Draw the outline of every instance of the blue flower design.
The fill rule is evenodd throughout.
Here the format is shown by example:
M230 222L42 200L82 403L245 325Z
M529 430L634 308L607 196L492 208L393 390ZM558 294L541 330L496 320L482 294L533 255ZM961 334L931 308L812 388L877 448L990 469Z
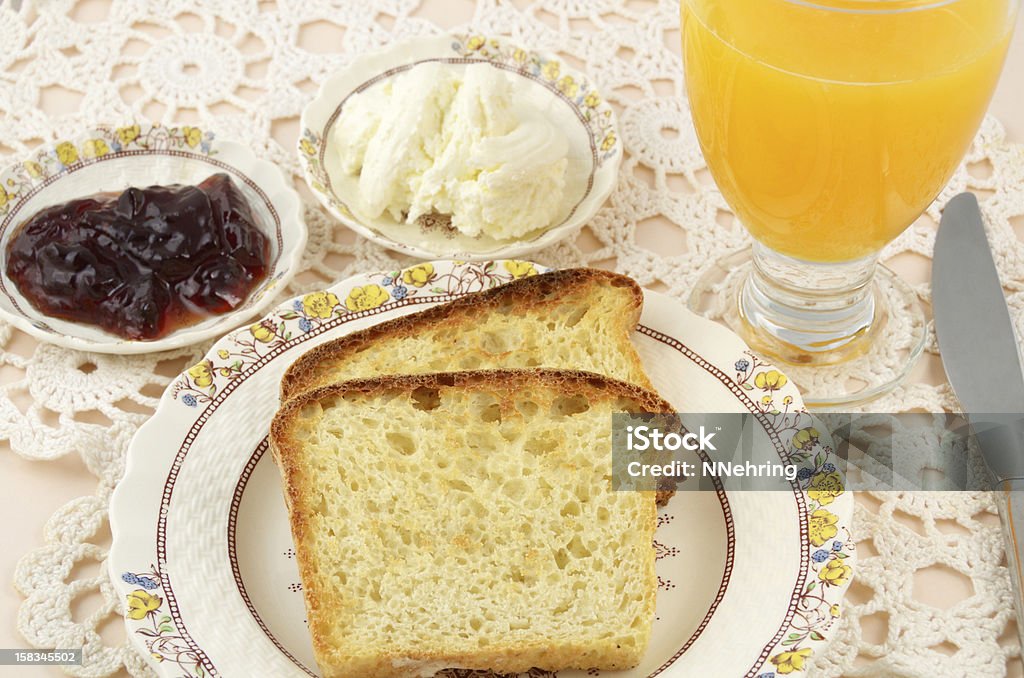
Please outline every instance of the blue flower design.
M151 590L156 589L159 585L157 582L150 578L146 577L137 577L137 582L139 586L146 590Z
M836 468L834 464L830 463L827 463L823 465L823 470L830 473L836 470Z
M299 329L303 332L308 332L312 329L312 325L311 321L307 318L304 317L299 319L298 325Z
M832 549L835 551L841 551L843 547L843 543L838 540L835 540L832 545Z
M393 281L394 280L390 277L384 277L382 281L382 285L386 287L392 285Z
M182 402L186 405L190 407L197 407L197 400L194 395L190 394L185 394L182 398Z
M734 366L737 372L745 372L749 367L749 361L745 359L741 359L736 362Z
M799 480L806 480L810 478L813 474L812 469L805 467L799 469L797 476Z
M122 580L127 583L131 585L136 585L140 584L140 580L136 575L130 572L126 572L122 574Z
M292 307L294 311L301 313L303 312L303 304L301 299L297 299L293 301Z
M775 678L776 674L773 672L766 672L768 673L763 673L758 675L757 678Z
M812 554L812 561L819 563L823 562L828 559L829 555L827 551L823 549L819 549Z
M392 297L396 300L400 300L404 299L407 295L407 287L400 285L396 285L392 291Z

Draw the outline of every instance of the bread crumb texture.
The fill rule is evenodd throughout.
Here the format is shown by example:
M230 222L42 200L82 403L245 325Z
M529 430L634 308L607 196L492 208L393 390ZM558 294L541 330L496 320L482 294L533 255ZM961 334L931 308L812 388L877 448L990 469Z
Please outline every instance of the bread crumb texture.
M653 406L638 388L579 373L531 370L381 378L323 388L291 401L275 419L271 441L283 472L317 660L326 676L426 676L448 667L514 672L576 668L621 669L636 665L647 645L654 611L656 584L652 541L656 517L652 494L611 490L611 414L618 411L639 411Z

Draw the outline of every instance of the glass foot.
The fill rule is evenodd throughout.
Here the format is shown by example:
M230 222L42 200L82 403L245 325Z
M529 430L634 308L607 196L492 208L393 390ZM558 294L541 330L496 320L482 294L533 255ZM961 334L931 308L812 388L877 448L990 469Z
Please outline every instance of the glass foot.
M926 336L926 320L922 306L914 290L885 266L877 266L874 276L865 286L857 305L869 309L865 318L850 325L851 316L843 307L810 313L812 322L808 324L806 315L787 314L793 307L784 304L781 311L762 293L751 249L721 258L697 281L689 299L690 310L723 324L741 336L751 349L778 364L800 388L805 403L809 408L828 409L861 404L889 392L903 381L922 353ZM843 326L859 328L852 332L831 332L829 322L838 315ZM795 321L787 330L786 319Z

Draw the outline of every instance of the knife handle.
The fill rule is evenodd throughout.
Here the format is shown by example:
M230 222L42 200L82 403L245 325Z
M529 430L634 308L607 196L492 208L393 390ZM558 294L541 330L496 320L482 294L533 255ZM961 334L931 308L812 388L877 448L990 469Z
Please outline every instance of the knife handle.
M1022 648L1024 648L1024 599L1022 589L1024 558L1024 479L1016 478L1000 481L993 496L998 508L1003 529L1007 563L1011 578L1012 590L1017 617L1017 629Z

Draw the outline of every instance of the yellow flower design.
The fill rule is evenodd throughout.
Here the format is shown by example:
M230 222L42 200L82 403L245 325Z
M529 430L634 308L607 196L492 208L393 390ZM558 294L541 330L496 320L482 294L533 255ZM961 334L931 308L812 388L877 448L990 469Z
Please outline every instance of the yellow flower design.
M528 53L524 49L518 48L513 51L512 57L514 62L521 65L526 63L529 57Z
M820 571L818 577L825 585L834 586L841 586L847 583L852 573L852 569L844 563L843 559L835 558L826 563L825 567Z
M305 138L304 138L299 141L300 148L304 154L311 156L315 155L316 151L316 147L312 142Z
M12 196L6 192L6 190L0 187L0 208L5 207Z
M810 647L783 652L770 658L771 663L775 665L777 673L783 675L804 670L806 660L812 655L813 651Z
M515 260L509 260L504 262L504 266L509 273L516 279L536 275L537 273L535 266L530 262Z
M788 382L787 377L775 370L758 373L755 377L754 383L756 387L766 390L773 391L777 390L785 386Z
M478 50L485 45L486 40L483 36L477 35L470 38L467 42L467 48L472 51Z
M601 103L601 99L599 95L594 91L590 91L584 99L584 105L590 108L595 108Z
M249 329L255 339L263 343L270 343L276 337L276 327L270 320L265 320L258 323L251 325Z
M314 318L329 318L332 314L334 307L339 304L339 299L335 294L328 292L316 292L304 296L302 302L304 313L308 316Z
M218 356L222 359L226 359L231 355L228 351L224 349L220 349L218 352Z
M545 63L541 69L543 77L548 80L553 81L557 80L560 74L560 62L552 60Z
M128 609L127 615L130 619L137 620L142 620L149 614L157 610L162 605L162 599L158 596L151 594L142 589L138 589L127 595Z
M840 496L844 492L844 488L842 478L838 472L820 473L815 475L811 480L807 494L812 499L818 501L819 505L824 506L832 503L836 497Z
M430 263L425 263L410 268L404 271L402 275L402 280L408 285L416 287L423 287L431 281L434 275L434 267Z
M83 155L87 158L98 158L108 154L110 150L106 142L102 139L90 139L83 144L82 149Z
M118 128L116 134L119 142L123 145L127 145L136 140L140 134L140 125L134 125Z
M761 404L765 406L770 406L774 398L770 395L766 395L761 398Z
M188 373L196 387L203 388L210 386L213 382L213 363L209 360L205 360L188 369Z
M56 146L55 151L59 161L66 166L72 165L78 161L79 157L78 151L74 145L70 142L65 141L60 143Z
M830 608L830 615L834 618L839 618L841 614L840 608L840 604L833 604Z
M231 369L227 367L226 367L219 369L220 375L226 377L230 377L232 373Z
M557 86L560 91L566 96L571 98L576 96L580 88L572 76L566 75L559 80Z
M822 546L829 540L838 534L838 528L835 526L838 521L838 517L826 509L819 508L812 513L808 523L808 531L810 542L815 546Z
M23 165L26 171L30 177L34 178L38 178L42 176L43 171L41 166L38 162L32 161L26 161Z
M813 427L801 429L793 436L793 444L796 449L803 450L809 450L817 444L820 436L819 432Z
M199 128L187 126L182 128L183 138L185 142L188 146L193 148L200 143L202 136L202 132Z
M389 297L388 292L380 286L375 284L372 284L360 287L356 287L351 291L346 299L345 304L346 308L352 312L367 310L379 307L387 301Z
M609 132L604 138L601 144L601 150L606 151L611 149L615 144L617 140L616 136L613 132Z

